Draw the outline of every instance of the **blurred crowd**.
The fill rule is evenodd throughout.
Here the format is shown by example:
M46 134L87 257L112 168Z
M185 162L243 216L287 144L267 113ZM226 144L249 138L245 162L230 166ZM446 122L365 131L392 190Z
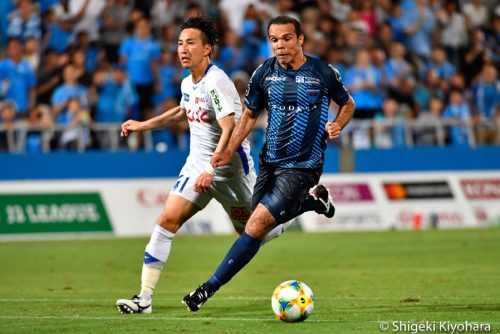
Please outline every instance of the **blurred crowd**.
M45 141L51 150L108 149L111 141L106 125L116 125L129 118L144 120L178 104L181 79L190 73L180 67L176 52L178 30L184 18L201 14L209 15L217 22L221 36L213 61L232 78L242 98L250 75L257 66L272 55L266 33L267 22L276 15L290 15L301 21L305 35L304 51L337 67L356 104L355 119L343 136L343 142L358 148L380 147L387 148L407 145L409 139L413 145L435 145L442 141L447 145L498 144L500 119L500 82L498 78L500 55L500 5L494 0L369 0L357 1L335 0L210 0L204 1L147 0L0 0L0 151L41 152ZM184 146L186 127L164 130L153 139L163 147ZM435 128L440 121L448 125L441 135ZM263 140L261 131L254 140ZM121 142L122 147L130 147L130 143Z

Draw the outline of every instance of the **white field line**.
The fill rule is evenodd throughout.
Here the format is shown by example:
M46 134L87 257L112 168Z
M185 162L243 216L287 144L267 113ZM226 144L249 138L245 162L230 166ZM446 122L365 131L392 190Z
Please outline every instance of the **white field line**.
M316 297L315 301L328 300L391 300L402 301L409 297L413 297L418 298L422 301L429 300L463 299L465 298L470 299L498 300L498 296L487 296L429 296L423 297L417 296L395 297L390 297L374 296L370 297L354 296L343 296L321 297ZM119 298L113 299L78 298L0 298L0 302L10 303L11 302L79 302L86 303L84 302L103 303L113 303ZM271 297L258 296L254 297L245 297L230 296L226 297L216 297L217 300L232 301L259 301L270 300ZM183 298L179 295L181 297L168 297L156 298L155 301L165 301L180 300Z
M90 320L113 321L117 320L122 321L130 320L131 321L151 321L155 320L174 321L217 321L240 322L275 322L278 320L274 317L262 318L226 317L179 317L157 316L130 316L126 315L108 316L56 316L43 316L15 315L11 316L7 315L0 315L0 319L5 320ZM394 320L360 320L320 319L308 318L307 323L313 322L318 323L364 323L368 324L386 322L392 323ZM499 325L500 322L468 321L471 323L480 323L492 325ZM418 321L406 320L403 322L414 323L418 323ZM435 323L439 321L431 321Z

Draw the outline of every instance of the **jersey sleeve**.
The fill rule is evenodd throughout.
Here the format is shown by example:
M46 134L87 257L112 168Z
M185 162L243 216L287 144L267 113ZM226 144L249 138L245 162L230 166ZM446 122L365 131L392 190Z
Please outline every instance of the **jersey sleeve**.
M326 73L327 85L330 99L332 99L337 105L341 106L347 104L349 99L349 95L348 91L344 85L340 74L338 70L332 65L328 65L326 68Z
M265 108L265 99L263 87L262 85L263 67L261 64L254 72L251 77L249 81L246 93L244 102L246 107L250 110L255 113L259 112Z
M226 77L216 77L211 80L207 80L207 90L206 92L208 100L212 106L215 112L217 121L218 120L230 114L235 114L240 111L235 110L235 99L239 99L236 89L231 81Z
M181 83L181 91L182 95L180 99L179 105L181 108L182 109L186 109L185 106L185 104L188 100L189 102L189 96L186 92L185 94L184 85L184 79Z

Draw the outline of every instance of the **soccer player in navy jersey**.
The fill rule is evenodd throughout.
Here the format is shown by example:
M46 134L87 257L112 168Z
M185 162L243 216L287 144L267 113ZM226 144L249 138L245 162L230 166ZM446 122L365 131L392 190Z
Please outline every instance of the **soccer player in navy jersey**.
M222 286L238 273L256 254L260 247L262 238L275 227L292 219L304 212L312 210L330 217L334 214L333 204L326 188L321 185L315 186L318 182L323 168L326 139L336 140L354 114L354 101L344 86L336 69L315 58L305 55L302 50L304 39L300 24L297 20L286 16L278 16L270 21L268 27L268 35L275 57L269 59L256 69L250 80L245 100L246 109L232 134L229 145L224 151L214 153L210 161L214 168L227 164L252 129L261 110L265 108L268 112L268 126L264 145L260 155L260 167L252 199L252 213L241 236L237 239L216 271L210 279L195 290L184 297L183 302L191 311L196 311ZM331 99L340 107L334 122L328 122L328 112Z

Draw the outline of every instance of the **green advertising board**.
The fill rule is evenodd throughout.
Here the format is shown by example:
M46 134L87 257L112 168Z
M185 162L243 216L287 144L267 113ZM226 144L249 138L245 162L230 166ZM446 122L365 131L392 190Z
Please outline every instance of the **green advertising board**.
M0 195L0 234L54 232L89 232L112 231L111 225L100 195L97 193L51 193L29 194L6 194L4 193Z

